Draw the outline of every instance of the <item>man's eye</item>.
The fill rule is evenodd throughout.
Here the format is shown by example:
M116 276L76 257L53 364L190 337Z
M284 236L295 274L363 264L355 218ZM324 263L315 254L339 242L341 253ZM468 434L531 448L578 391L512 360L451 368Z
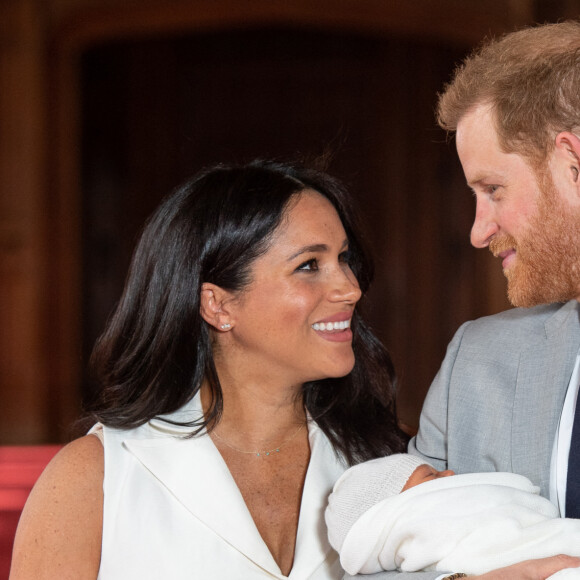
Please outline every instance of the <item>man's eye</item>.
M318 263L316 258L313 258L301 264L296 270L299 271L314 271L318 270Z

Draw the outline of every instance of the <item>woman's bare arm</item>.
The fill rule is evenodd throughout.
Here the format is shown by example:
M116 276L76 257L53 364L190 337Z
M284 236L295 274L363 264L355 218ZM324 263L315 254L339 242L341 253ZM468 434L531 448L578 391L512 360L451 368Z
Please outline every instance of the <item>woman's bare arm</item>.
M100 563L103 509L103 446L97 437L89 435L70 443L53 458L33 488L21 516L15 539L10 580L93 580L97 578Z

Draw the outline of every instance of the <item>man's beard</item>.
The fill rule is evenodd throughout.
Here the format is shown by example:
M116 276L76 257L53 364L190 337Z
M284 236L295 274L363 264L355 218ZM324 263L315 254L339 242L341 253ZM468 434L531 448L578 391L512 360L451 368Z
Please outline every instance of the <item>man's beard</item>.
M580 212L563 201L556 190L550 175L543 173L538 180L540 187L540 199L536 212L530 220L526 229L518 240L506 234L492 240L489 246L490 251L496 256L501 252L512 248L516 250L515 262L504 272L508 281L508 298L514 306L529 307L544 303L565 302L580 296Z

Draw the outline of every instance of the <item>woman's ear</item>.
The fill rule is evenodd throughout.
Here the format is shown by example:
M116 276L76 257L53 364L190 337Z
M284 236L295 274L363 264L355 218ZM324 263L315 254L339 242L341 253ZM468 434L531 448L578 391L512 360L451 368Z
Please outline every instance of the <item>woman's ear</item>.
M233 325L227 305L231 302L232 296L230 292L214 284L208 283L203 283L201 289L200 312L204 320L218 331L226 332L232 329Z

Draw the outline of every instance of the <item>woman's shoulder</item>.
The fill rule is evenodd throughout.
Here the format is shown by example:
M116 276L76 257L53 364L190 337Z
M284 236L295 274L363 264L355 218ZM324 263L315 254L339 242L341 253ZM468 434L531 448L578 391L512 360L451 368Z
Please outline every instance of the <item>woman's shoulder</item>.
M39 482L44 478L55 480L63 479L62 483L66 485L75 484L86 484L97 479L102 486L103 466L103 446L99 437L94 434L89 434L75 440L66 445L56 454L43 473Z
M104 455L102 443L98 436L90 434L75 440L63 447L49 463L37 482L31 494L31 500L36 493L43 492L55 493L58 489L59 493L70 493L75 496L84 489L97 487L102 489L104 466Z
M15 539L11 580L54 578L96 579L99 567L103 509L103 445L94 435L87 435L68 444L50 462L36 483L29 497L22 514Z

